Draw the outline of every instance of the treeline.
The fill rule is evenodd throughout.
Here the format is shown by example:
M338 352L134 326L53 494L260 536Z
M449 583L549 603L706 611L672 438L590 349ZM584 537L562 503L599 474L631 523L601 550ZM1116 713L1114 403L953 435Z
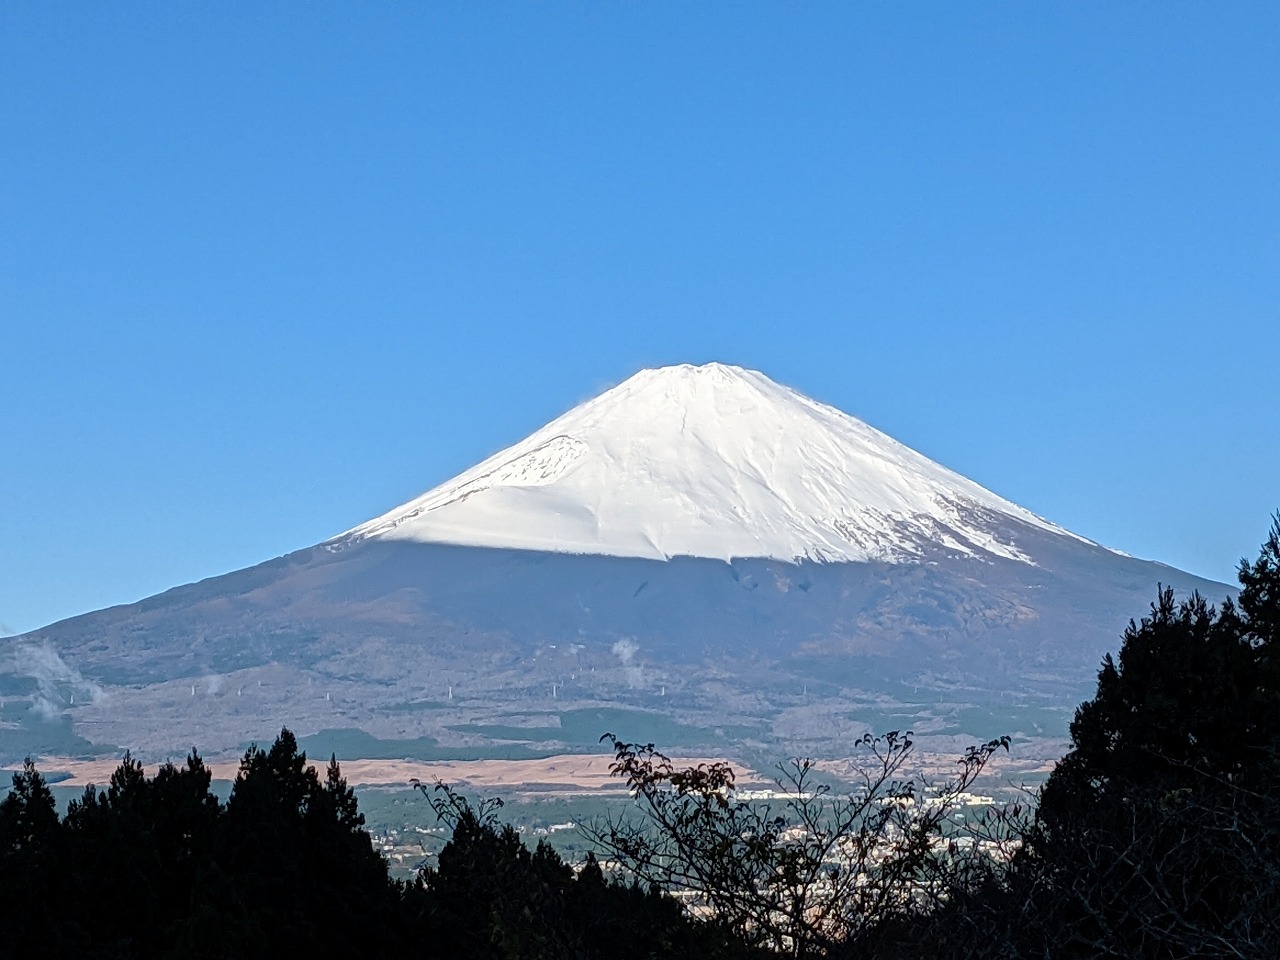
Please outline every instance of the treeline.
M628 781L647 819L598 822L594 831L610 869L592 859L575 871L544 843L531 850L489 805L471 805L450 790L427 791L453 834L434 865L410 882L392 880L335 761L319 777L286 729L268 750L250 749L225 804L210 792L210 773L196 754L149 777L127 756L104 791L90 788L59 818L52 793L29 762L0 806L0 942L7 955L107 958L196 957L384 957L404 954L482 960L800 957L961 960L1280 957L1280 522L1278 518L1256 562L1240 564L1240 600L1213 607L1197 596L1180 603L1163 590L1146 618L1130 624L1117 659L1105 658L1094 698L1079 707L1071 726L1072 746L1032 806L1002 808L958 833L949 814L1003 739L972 749L928 803L909 777L910 735L862 739L872 761L862 789L841 798L825 793L803 761L788 768L793 797L775 811L735 799L731 770L719 763L679 770L651 746L615 742L615 772Z
M555 958L744 957L750 955L715 925L694 922L670 896L605 876L594 860L575 873L545 841L530 851L513 828L446 791L454 835L438 856L438 865L409 883L390 878L386 861L373 847L353 792L332 760L322 780L286 728L268 750L249 749L225 805L210 791L211 772L194 752L183 766L165 765L151 779L127 756L103 791L90 788L59 818L52 793L30 761L13 777L13 788L0 805L0 941L5 955L94 958L255 958L436 956L450 958Z

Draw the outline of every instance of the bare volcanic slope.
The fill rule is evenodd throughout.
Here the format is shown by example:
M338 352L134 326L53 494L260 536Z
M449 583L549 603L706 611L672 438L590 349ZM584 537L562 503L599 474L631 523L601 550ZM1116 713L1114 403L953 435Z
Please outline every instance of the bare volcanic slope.
M713 364L644 371L444 485L325 543L129 605L83 615L7 641L0 667L0 756L130 747L145 756L171 755L195 743L208 752L234 751L288 723L317 750L367 758L524 756L589 748L604 730L685 749L731 744L767 756L791 749L838 757L865 728L909 727L940 738L1015 733L1057 736L1129 617L1146 609L1159 582L1219 598L1230 588L1106 549L1035 516L867 426L751 371Z

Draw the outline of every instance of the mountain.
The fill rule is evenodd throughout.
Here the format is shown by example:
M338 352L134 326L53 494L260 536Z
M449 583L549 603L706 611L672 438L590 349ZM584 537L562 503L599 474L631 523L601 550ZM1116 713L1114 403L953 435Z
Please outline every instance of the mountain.
M759 373L719 364L645 370L445 484L341 536L340 544L381 539L666 560L677 555L727 560L742 557L795 561L850 562L918 560L937 545L964 556L991 556L1026 561L1005 525L1011 522L1068 537L1072 535L933 462L856 419L777 384Z
M675 747L731 744L766 755L791 750L836 756L866 728L910 727L931 737L1058 736L1129 617L1144 613L1159 582L1219 598L1230 588L1112 551L1050 523L917 453L854 418L743 368L711 364L645 370L458 477L323 544L131 604L79 616L11 640L0 667L0 755L129 747L142 755L169 756L195 743L207 752L233 751L287 723L319 750L366 756L496 756L588 747L606 730Z

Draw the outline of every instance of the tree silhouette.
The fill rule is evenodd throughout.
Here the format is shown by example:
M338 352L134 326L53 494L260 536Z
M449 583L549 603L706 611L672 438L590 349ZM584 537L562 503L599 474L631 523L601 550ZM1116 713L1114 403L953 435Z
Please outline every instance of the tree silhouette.
M62 908L75 891L67 872L69 863L65 833L59 820L53 795L31 759L27 757L21 770L13 774L11 791L0 803L0 919L4 920L2 937L15 954L56 949L73 950L84 942L83 932L60 922Z
M775 806L737 799L733 769L723 761L680 769L651 745L628 744L606 734L616 753L612 772L625 780L644 814L640 820L619 814L596 824L592 832L600 846L642 881L685 893L736 938L796 957L824 956L837 945L914 909L936 873L943 825L994 752L1008 746L1008 737L971 748L960 760L958 774L924 803L924 782L905 776L914 745L910 733L891 732L883 736L865 735L854 744L866 757L861 783L849 794L837 795L815 780L813 763L800 759L779 768L781 801Z
M743 942L715 926L691 921L676 901L658 891L614 878L609 881L593 856L576 874L544 840L530 851L513 827L498 820L499 803L483 802L475 806L443 783L419 785L453 835L439 855L437 867L425 870L411 895L424 933L443 956L467 960L496 957L529 960L633 960L661 957L701 957L722 960L760 956Z
M373 848L352 793L332 760L324 784L307 761L290 730L284 729L267 751L252 746L243 757L221 825L217 862L219 873L206 892L214 912L238 933L235 951L244 956L279 956L308 951L324 953L381 954L391 949L398 928L393 915L398 899L398 889L389 879L385 860Z
M1218 612L1197 595L1178 604L1170 590L1162 590L1148 617L1128 626L1118 660L1104 659L1095 697L1080 707L1071 726L1072 748L1046 783L1028 853L1041 861L1058 895L1049 903L1083 956L1102 950L1135 957L1164 956L1171 950L1201 957L1280 956L1280 675L1277 671L1277 626L1280 622L1280 521L1278 517L1256 563L1240 563L1240 606L1226 600Z

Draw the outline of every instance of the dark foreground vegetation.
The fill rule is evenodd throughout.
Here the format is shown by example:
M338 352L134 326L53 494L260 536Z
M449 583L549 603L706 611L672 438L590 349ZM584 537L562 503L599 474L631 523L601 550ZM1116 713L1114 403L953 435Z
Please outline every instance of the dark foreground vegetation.
M652 747L615 742L616 770L634 790L642 819L599 822L593 829L609 871L592 859L575 871L544 843L531 851L491 804L472 805L445 787L425 788L453 835L434 866L409 884L391 879L335 762L318 777L286 729L269 750L250 749L226 804L210 793L210 774L196 754L149 777L127 756L105 790L88 789L61 818L39 772L28 762L0 807L0 948L5 956L94 957L318 957L589 958L825 956L839 958L1258 958L1280 957L1280 517L1257 561L1240 565L1240 601L1213 608L1197 597L1181 603L1162 591L1147 617L1129 626L1117 660L1105 659L1094 698L1080 707L1071 727L1072 747L1032 806L1003 808L959 831L951 816L962 793L1003 740L976 747L960 760L955 778L930 790L908 777L911 737L895 734L859 741L868 761L862 788L846 797L825 793L803 761L783 771L793 790L772 809L736 799L729 768L714 764L678 771Z

